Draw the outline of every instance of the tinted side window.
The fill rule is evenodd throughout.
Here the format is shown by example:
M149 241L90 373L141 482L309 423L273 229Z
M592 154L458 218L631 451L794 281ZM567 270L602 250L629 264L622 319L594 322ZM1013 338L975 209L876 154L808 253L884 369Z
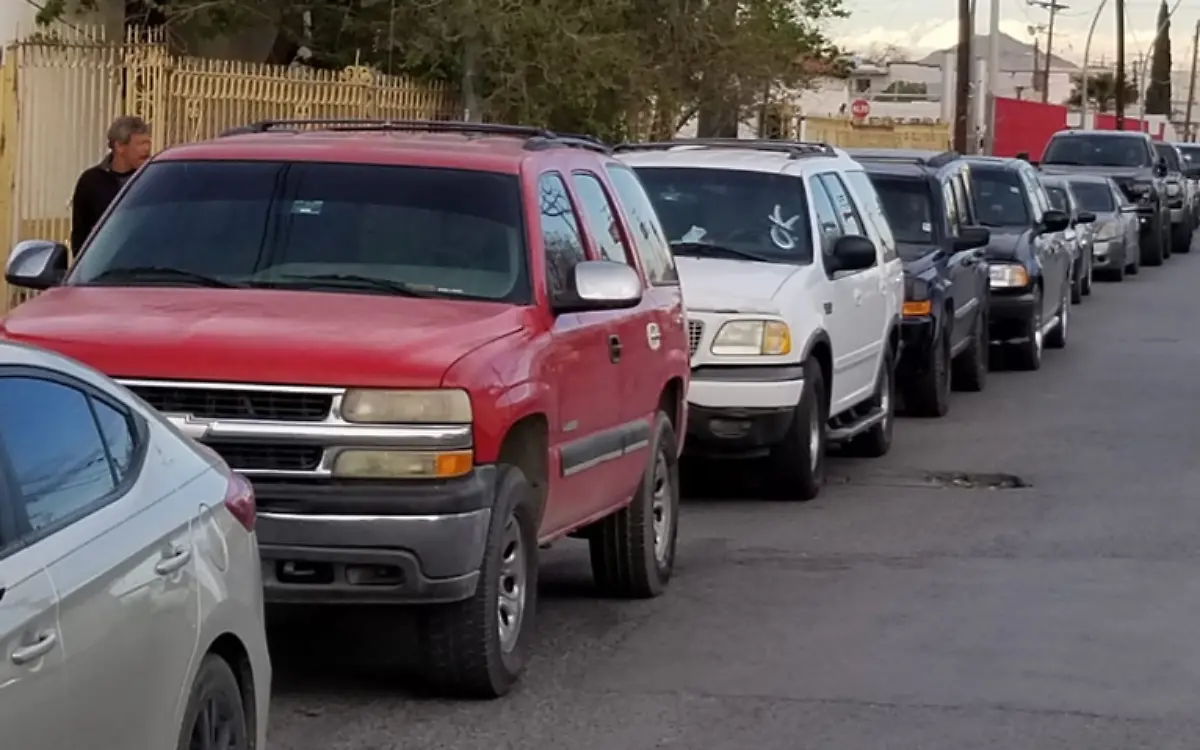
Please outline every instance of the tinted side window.
M825 253L829 253L837 239L843 235L835 207L822 181L815 177L810 183L810 187L818 231L821 238L822 249Z
M960 214L959 218L962 225L974 225L977 223L969 185L966 176L960 172L953 176L952 181L959 209Z
M576 172L572 178L592 240L603 259L625 263L629 262L618 224L615 219L614 211L607 192L601 182L593 174Z
M885 262L898 257L895 238L883 207L879 194L870 178L862 171L846 172L846 178L850 185L864 203L866 216L872 223L881 241Z
M607 169L617 194L618 204L623 208L632 236L633 245L641 262L648 282L654 285L677 285L679 281L670 245L649 197L636 174L629 168L609 163Z
M866 236L858 210L846 190L839 176L833 172L819 175L838 214L840 223L846 234Z
M954 189L950 183L942 183L943 200L945 212L948 225L951 234L957 236L961 225L960 213Z
M133 440L125 421L126 434L123 440L117 431L114 447L118 449L111 462L93 408L100 405L82 391L57 382L25 376L0 376L0 432L8 448L17 487L32 531L36 532L71 518L108 499L133 456ZM109 425L117 426L108 414ZM123 459L123 467L113 464Z
M1021 169L1019 173L1026 190L1029 200L1033 208L1033 218L1035 223L1040 222L1045 212L1050 209L1049 199L1035 173L1028 169Z
M539 204L541 228L546 264L548 290L552 298L568 292L571 287L571 274L575 266L586 259L580 233L579 223L571 204L566 186L558 173L546 173L539 178Z

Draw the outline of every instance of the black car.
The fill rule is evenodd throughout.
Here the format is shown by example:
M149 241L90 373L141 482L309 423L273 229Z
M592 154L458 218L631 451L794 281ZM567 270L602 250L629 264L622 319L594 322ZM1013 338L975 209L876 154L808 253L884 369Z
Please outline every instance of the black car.
M984 388L989 364L989 311L988 272L983 250L990 238L989 230L976 225L968 166L957 153L925 151L849 149L850 156L863 165L881 199L903 263L906 291L901 332L905 344L896 377L905 411L916 416L942 416L948 412L950 388L980 392Z
M990 279L991 343L1007 348L1017 369L1033 370L1040 369L1044 347L1061 348L1066 347L1070 310L1072 252L1064 236L1071 223L1068 215L1053 208L1034 168L1024 160L979 156L967 157L977 210L977 220L992 231L987 250Z
M1171 219L1166 186L1167 165L1157 154L1152 139L1145 133L1129 131L1063 130L1053 135L1048 142L1040 163L1042 172L1048 174L1068 174L1088 173L1111 177L1131 201L1137 204L1140 218L1140 251L1142 265L1160 266L1171 251Z
M1051 203L1052 207L1067 214L1070 219L1070 226L1064 234L1073 256L1071 301L1075 304L1081 303L1084 297L1091 294L1094 262L1092 250L1092 237L1090 225L1096 221L1096 214L1083 209L1072 185L1066 177L1043 175L1041 179Z

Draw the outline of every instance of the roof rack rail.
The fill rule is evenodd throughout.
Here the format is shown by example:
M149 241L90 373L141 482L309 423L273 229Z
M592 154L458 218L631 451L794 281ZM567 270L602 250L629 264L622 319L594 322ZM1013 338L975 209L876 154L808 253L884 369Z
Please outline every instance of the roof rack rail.
M559 147L582 148L602 153L610 153L610 148L600 140L590 136L574 134L559 134L548 129L533 126L434 120L398 120L348 119L297 119L263 120L221 132L220 137L271 132L276 130L296 131L303 127L332 131L377 131L447 133L511 136L526 139L525 148L531 150Z
M850 151L851 158L877 162L886 162L916 164L933 168L938 168L959 159L962 155L958 151L950 150L940 152L927 156L901 151L894 153L888 153L887 150L874 151L870 149L861 149L870 153L856 153L856 149Z
M613 152L626 152L664 150L685 146L753 150L787 154L791 160L809 156L831 156L836 154L834 148L828 144L819 142L765 139L709 138L687 138L635 143L623 143L612 148Z

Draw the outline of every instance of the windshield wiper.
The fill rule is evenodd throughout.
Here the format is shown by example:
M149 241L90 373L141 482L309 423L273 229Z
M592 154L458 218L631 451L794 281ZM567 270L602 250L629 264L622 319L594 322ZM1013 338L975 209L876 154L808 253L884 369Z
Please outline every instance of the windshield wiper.
M680 242L671 242L672 249L675 253L687 256L706 257L727 257L764 262L772 262L771 260L760 255L724 246L701 242Z
M135 267L120 267L107 269L94 277L85 284L109 281L135 281L187 283L197 286L217 288L241 288L245 285L223 280L202 274L177 268L153 266L139 266Z
M407 284L382 278L352 274L282 274L274 279L259 283L264 286L276 285L293 287L298 286L320 287L382 291L402 296L424 298L432 296ZM287 283L282 284L276 283L285 279Z

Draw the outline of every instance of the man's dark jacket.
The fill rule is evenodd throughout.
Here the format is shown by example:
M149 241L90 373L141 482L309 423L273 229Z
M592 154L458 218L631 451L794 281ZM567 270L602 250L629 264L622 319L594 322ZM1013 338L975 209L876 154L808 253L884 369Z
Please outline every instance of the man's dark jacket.
M121 173L113 171L111 163L112 159L111 154L100 163L82 172L77 182L72 200L72 212L71 247L73 251L78 251L123 185L134 172L132 171Z

